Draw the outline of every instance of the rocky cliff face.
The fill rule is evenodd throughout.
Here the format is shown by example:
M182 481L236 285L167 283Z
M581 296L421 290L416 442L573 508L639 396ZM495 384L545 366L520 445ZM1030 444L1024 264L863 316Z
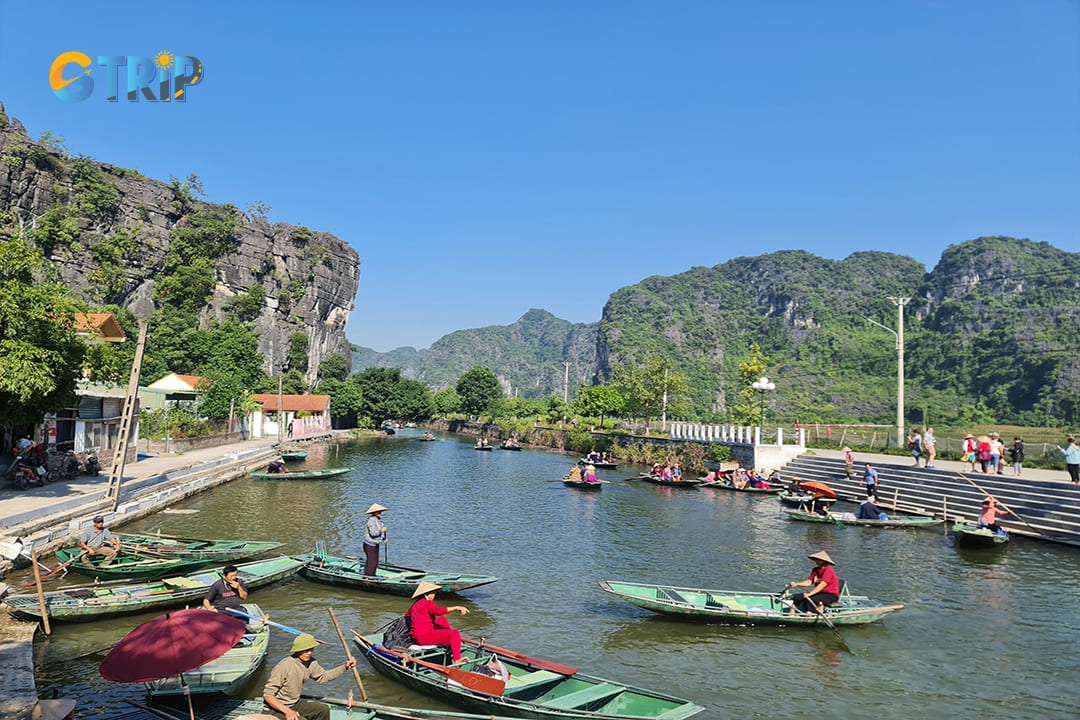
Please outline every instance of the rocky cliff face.
M155 310L154 287L164 268L171 235L183 218L174 186L142 176L135 171L85 159L74 159L57 149L29 139L21 123L8 117L0 104L0 240L18 231L27 234L53 225L59 230L48 233L45 249L65 285L92 302L119 304L145 319ZM214 259L215 284L208 304L198 313L201 325L223 317L233 300L243 295L258 300L247 316L253 320L260 339L259 350L265 355L264 370L274 375L284 362L290 334L304 332L309 340L310 363L305 376L312 383L321 360L335 351L349 357L352 349L343 332L358 289L360 260L355 250L331 234L250 217L236 209L237 239L229 252Z

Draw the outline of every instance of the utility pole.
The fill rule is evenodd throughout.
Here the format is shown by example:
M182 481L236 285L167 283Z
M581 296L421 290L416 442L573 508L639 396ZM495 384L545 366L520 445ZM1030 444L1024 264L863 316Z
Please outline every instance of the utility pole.
M911 301L910 297L891 297L887 297L898 309L897 343L898 361L897 388L897 439L898 447L902 447L906 439L905 426L905 397L904 374L904 307Z
M570 362L565 362L564 388L564 403L568 402L568 375Z

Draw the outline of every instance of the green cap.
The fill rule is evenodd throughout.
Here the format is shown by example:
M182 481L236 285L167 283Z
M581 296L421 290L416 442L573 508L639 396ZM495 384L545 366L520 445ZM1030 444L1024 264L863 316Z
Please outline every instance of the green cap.
M312 635L304 633L298 636L294 641L290 652L293 654L305 651L316 647L319 643Z

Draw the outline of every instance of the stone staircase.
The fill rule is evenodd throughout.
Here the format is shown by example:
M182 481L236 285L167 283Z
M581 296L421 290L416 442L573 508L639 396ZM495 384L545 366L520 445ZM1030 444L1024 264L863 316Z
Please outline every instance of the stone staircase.
M1027 524L1011 515L1001 517L998 522L1008 531L1072 545L1080 545L1080 487L1066 482L1036 481L1004 475L962 474L942 469L927 469L906 464L873 463L879 474L878 505L884 509L913 514L940 517L947 511L947 520L975 520L979 516L982 501L987 494L993 495L999 502L1017 513ZM856 476L847 480L843 460L803 454L780 470L785 482L793 478L822 481L833 488L840 499L860 502L866 496L861 476L864 465L856 463Z

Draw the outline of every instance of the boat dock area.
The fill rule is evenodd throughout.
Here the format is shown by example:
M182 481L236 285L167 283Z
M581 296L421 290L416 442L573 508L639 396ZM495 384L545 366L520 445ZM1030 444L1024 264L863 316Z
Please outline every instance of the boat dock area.
M860 503L866 496L863 475L867 461L879 472L877 504L883 510L944 518L950 521L973 521L979 518L982 500L988 495L995 497L1000 505L1019 514L1002 516L998 521L1007 531L1051 541L1080 546L1080 486L1070 484L1064 471L1025 468L1021 477L1013 477L1011 465L1006 466L1003 474L961 473L963 466L961 462L937 460L934 468L914 467L909 457L855 452L854 476L847 479L842 452L834 450L815 450L799 457L780 471L785 484L794 477L827 483L841 499Z
M76 479L23 490L3 489L0 504L0 535L9 541L18 538L41 557L74 544L73 535L89 524L95 514L104 514L107 526L112 528L159 511L178 501L261 468L277 454L276 439L263 438L234 444L196 450L180 455L161 455L128 465L121 488L120 503L115 513L106 497L109 473L105 472L96 477L82 476ZM38 624L17 621L4 611L0 616L0 714L0 720L28 719L37 700L33 662L33 639ZM10 561L0 558L0 572L7 572L13 567Z

